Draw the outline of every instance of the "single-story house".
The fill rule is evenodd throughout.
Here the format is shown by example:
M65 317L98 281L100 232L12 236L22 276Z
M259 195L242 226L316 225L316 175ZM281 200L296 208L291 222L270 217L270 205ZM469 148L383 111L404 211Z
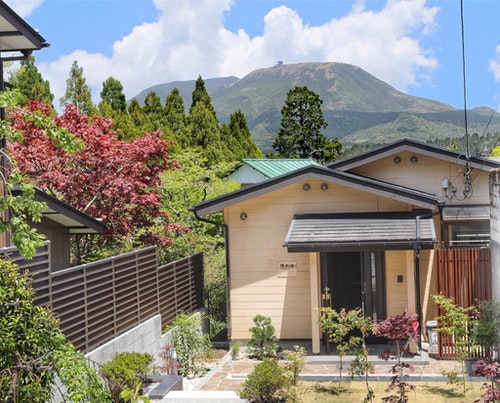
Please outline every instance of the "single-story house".
M363 307L365 314L376 320L406 311L418 313L421 325L435 317L436 309L431 297L436 293L436 251L449 248L487 248L489 241L489 170L500 167L498 162L471 156L408 139L403 139L369 152L333 163L328 166L309 165L254 184L193 206L193 212L199 216L223 211L226 235L228 286L228 334L231 341L249 339L253 316L260 314L271 317L278 339L312 339L313 352L320 353L321 337L316 308L323 306L352 308Z

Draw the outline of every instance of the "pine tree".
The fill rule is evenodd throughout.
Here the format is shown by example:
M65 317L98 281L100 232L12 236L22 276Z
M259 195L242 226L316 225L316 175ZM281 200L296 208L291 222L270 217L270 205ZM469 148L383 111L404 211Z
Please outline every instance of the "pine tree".
M200 75L197 80L195 84L195 88L192 94L192 100L191 107L189 112L191 115L191 109L198 103L202 103L213 115L216 119L216 112L212 104L211 98L206 90L204 81Z
M234 159L239 160L243 158L262 158L262 152L252 140L250 131L248 128L246 119L242 111L239 109L230 116L230 121L228 126L223 125L223 134L222 138L226 140L228 147L232 153ZM227 129L227 136L224 135Z
M33 55L31 55L25 60L21 61L20 68L13 73L10 78L11 84L20 91L21 94L25 97L25 101L30 100L35 100L43 104L47 104L52 106L54 96L50 90L50 85L49 81L43 79L41 74L35 65L35 59Z
M174 88L166 100L164 111L166 123L166 127L171 135L176 144L173 145L175 150L176 145L185 146L186 140L186 117L183 99L178 89Z
M127 106L125 94L123 92L123 86L120 81L112 77L110 77L104 81L100 95L102 101L110 105L113 110L121 112L125 111Z
M320 131L327 126L321 108L322 102L319 95L305 87L296 87L288 92L285 104L281 110L281 127L275 140L272 146L277 152L279 156L286 158L313 158L319 161L324 159L324 151L325 147L329 146L329 141Z
M146 127L147 131L163 130L164 126L164 111L160 99L154 91L150 91L145 98L143 110L146 118Z
M78 66L78 62L75 60L72 65L69 78L66 81L66 91L64 96L60 100L61 107L70 104L76 106L80 113L91 117L95 112L95 108L92 102L90 87L86 84L86 80L83 74L83 68Z

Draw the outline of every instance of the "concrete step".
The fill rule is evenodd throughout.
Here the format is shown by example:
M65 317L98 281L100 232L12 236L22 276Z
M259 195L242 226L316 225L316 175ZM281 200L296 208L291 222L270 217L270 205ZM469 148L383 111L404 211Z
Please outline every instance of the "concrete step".
M199 402L208 403L243 403L248 401L245 399L240 399L238 395L235 391L170 391L161 401L161 403L195 403Z

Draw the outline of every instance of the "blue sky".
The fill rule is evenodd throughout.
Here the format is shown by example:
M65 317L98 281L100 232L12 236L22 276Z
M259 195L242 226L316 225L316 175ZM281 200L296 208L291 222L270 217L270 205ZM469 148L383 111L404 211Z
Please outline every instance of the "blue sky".
M285 63L334 61L355 64L400 90L410 94L445 102L461 109L464 105L460 5L460 0L369 0L361 1L339 0L76 0L6 0L7 4L17 12L52 45L35 53L36 63L44 78L49 80L57 101L63 95L72 62L77 60L97 102L104 80L111 76L121 81L128 99L152 85L179 80L227 76L241 77L255 69L273 66L279 59ZM467 107L488 106L500 110L500 0L464 0L467 100Z

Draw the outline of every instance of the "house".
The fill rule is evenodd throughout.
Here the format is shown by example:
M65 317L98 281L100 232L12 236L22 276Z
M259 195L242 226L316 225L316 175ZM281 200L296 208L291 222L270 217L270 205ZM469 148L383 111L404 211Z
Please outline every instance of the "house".
M260 314L271 317L278 339L312 339L313 352L320 353L321 336L317 318L317 308L323 306L352 308L363 307L365 314L377 320L406 311L418 313L421 327L437 313L430 297L438 291L437 256L440 250L474 248L487 248L489 241L489 171L500 166L498 162L465 155L409 139L404 139L369 152L331 164L327 167L310 165L195 205L192 210L198 216L222 211L227 229L226 244L228 260L228 334L231 341L249 339L253 316Z

